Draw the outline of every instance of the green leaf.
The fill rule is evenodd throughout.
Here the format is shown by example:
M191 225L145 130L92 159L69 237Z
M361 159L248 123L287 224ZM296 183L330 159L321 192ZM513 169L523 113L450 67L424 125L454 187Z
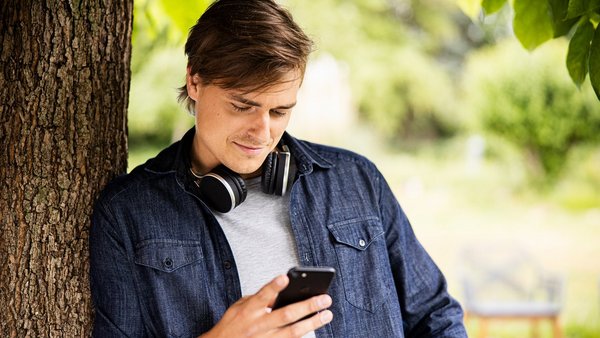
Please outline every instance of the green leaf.
M181 1L159 0L165 12L185 39L187 37L189 29L195 24L198 19L206 9L209 4L209 0L195 1Z
M589 68L590 80L593 88L599 100L600 100L600 24L596 28L592 42L590 52Z
M569 0L567 18L575 18L588 13L600 7L600 0Z
M553 21L553 25L554 37L559 37L565 35L570 32L571 28L578 22L579 18L575 18L567 19L568 0L548 0L552 16Z
M569 44L567 56L567 68L572 79L578 87L583 83L588 72L590 52L591 45L590 44L594 36L594 29L593 24L586 20L581 22L578 27Z
M476 20L481 11L481 8L482 0L457 0L457 3L463 12L473 20Z
M513 21L513 26L515 34L520 42L526 49L531 50L535 49L539 45L553 37L553 32L552 19L549 6L547 0L514 0L514 7L515 15Z
M504 5L507 1L508 0L483 0L482 5L486 15L492 14L500 10Z

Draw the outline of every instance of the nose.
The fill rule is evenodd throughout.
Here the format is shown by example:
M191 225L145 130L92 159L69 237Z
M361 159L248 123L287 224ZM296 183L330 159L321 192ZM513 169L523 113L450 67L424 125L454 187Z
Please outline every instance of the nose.
M254 137L259 140L266 141L270 139L270 115L268 111L264 112L263 111L255 113L252 119L248 133Z

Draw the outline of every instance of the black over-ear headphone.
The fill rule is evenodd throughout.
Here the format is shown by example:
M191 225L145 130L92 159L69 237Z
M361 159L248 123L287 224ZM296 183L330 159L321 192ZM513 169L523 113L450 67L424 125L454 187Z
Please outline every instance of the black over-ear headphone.
M199 175L190 170L194 178L194 182L197 187L201 199L209 206L215 210L222 213L226 213L232 210L239 205L245 200L247 193L246 185L243 178L238 174L223 165L219 165L210 172L204 175ZM292 158L288 148L285 144L281 146L282 151L275 151L270 153L262 164L261 186L263 193L283 196L292 185L295 175L295 166L290 165Z

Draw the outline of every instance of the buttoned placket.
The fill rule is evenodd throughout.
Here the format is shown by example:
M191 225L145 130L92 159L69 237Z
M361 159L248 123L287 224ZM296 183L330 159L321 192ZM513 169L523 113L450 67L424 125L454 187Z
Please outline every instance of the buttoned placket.
M227 307L229 307L239 300L242 296L241 287L233 253L220 224L208 206L195 194L190 190L189 186L190 182L186 185L184 179L178 179L178 183L182 189L196 200L201 211L205 216L206 226L208 226L209 232L215 232L212 237L217 239L215 247L217 252L216 256L220 263L221 272L224 277L227 302Z

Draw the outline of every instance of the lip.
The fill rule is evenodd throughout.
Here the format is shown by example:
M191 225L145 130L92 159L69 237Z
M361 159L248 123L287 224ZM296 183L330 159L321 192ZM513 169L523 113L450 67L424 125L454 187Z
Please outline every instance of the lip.
M262 153L264 149L264 147L259 147L247 146L234 142L235 145L245 154L249 155L254 156L258 155Z

